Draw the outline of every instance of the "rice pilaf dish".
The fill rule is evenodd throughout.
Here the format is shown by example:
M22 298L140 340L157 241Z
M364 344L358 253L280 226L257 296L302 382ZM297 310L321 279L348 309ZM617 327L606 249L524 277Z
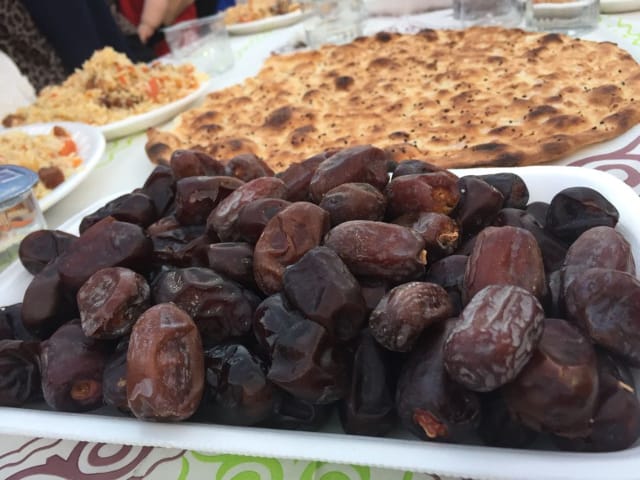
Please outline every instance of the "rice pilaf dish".
M240 4L227 8L225 11L224 21L226 25L230 25L249 22L259 20L267 17L286 14L301 9L300 3L287 0L254 0L246 4Z
M98 51L60 85L44 87L33 104L19 109L3 119L3 126L10 127L29 123L59 121L73 121L96 125L104 125L149 111L182 98L194 91L200 86L202 79L192 64L172 65L155 62L149 65L141 63L133 64L126 55L116 52L110 46Z
M0 164L8 164L17 165L31 170L38 174L40 180L34 188L37 199L41 198L71 175L83 164L83 160L78 154L77 145L67 130L59 126L54 126L49 134L31 135L18 130L0 133Z

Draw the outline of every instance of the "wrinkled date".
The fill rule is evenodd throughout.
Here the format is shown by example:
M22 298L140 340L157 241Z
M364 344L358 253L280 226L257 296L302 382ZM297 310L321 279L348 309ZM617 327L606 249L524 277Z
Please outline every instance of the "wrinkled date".
M598 226L590 229L579 236L568 249L564 262L564 266L579 266L584 268L595 267L607 268L626 272L632 275L636 273L634 257L629 242L618 232L614 228L606 226Z
M494 390L514 379L528 362L542 335L544 311L538 300L530 293L519 287L508 285L491 285L478 292L462 311L461 320L452 330L448 336L444 345L444 359L447 370L454 380L472 390L482 392Z
M21 241L18 252L19 258L22 264L29 273L35 275L41 271L49 263L54 260L65 251L77 240L76 236L57 230L39 230L29 234Z
M555 195L551 201L547 211L545 228L560 239L568 242L572 242L588 229L597 226L604 226L615 227L619 218L619 212L604 196L594 189L587 187L571 187L563 190Z
M161 303L150 308L138 319L132 331L127 356L127 391L128 405L131 411L137 418L170 421L176 421L188 418L195 412L201 400L204 387L204 356L200 336L194 323L188 314L173 304Z
M113 267L100 270L92 275L80 289L76 297L83 331L87 336L106 339L119 337L129 333L136 320L150 305L150 289L144 277L131 270L120 267Z
M197 177L189 177L178 180L176 184L175 213L176 219L183 225L196 225L204 223L213 209L233 192L244 184L241 180L231 177L220 176L214 177L201 176Z
M465 389L450 378L444 367L443 346L449 330L457 320L452 319L435 326L435 330L413 350L402 368L396 391L396 409L402 423L411 433L425 440L452 442L465 440L476 429L480 420L480 402L476 393Z
M307 252L298 262L286 268L284 275L284 292L293 305L308 318L321 324L333 335L342 340L349 340L357 335L365 321L366 308L359 284L336 253L325 247L316 247Z
M411 229L397 225L371 221L357 220L343 223L331 229L324 239L325 246L329 247L337 253L354 275L359 276L369 276L399 282L414 280L423 273L426 262L426 253L422 237Z
M305 319L292 325L288 328L280 331L274 341L272 349L271 366L268 372L268 379L297 398L316 404L328 404L340 399L346 394L348 382L347 363L347 358L341 346L337 346L324 327L313 321Z
M343 428L346 433L362 435L383 436L393 428L396 416L392 388L391 372L384 352L365 328L361 333L353 356L350 387L346 397L341 401L339 410L340 418Z
M120 266L135 269L147 265L153 250L153 244L140 226L115 220L111 217L107 217L85 231L80 237L58 260L58 269L62 282L68 290L76 292L91 275L102 268Z
M204 341L215 344L236 336L241 336L250 331L253 313L259 302L259 298L253 293L232 281L225 278L210 269L197 267L164 271L157 278L152 288L152 295L155 303L166 303L171 302L184 310L195 323Z
M329 212L332 226L351 220L364 220L383 221L387 203L384 195L374 187L365 183L347 183L338 186L332 189L325 194L318 205Z
M207 219L207 230L210 235L214 233L223 241L233 240L232 232L234 223L237 219L242 208L254 200L260 198L284 198L286 195L286 186L282 180L274 177L263 177L251 181L243 185L237 189L217 206L210 214Z
M453 306L448 294L444 288L436 284L423 282L410 282L394 288L382 298L370 316L369 325L372 335L383 346L389 350L403 352L407 352L411 350L423 330L433 323L444 320L451 317L453 313Z
M385 192L388 200L388 215L392 218L408 213L431 212L449 214L458 204L460 197L460 191L457 184L457 178L446 172L429 173L396 177L387 185Z
M594 342L623 357L634 366L640 366L640 281L630 274L614 270L598 268L592 268L576 274L570 284L566 286L564 303L567 310L567 317L578 324Z
M80 322L76 320L60 327L47 341L43 343L40 357L43 395L46 402L50 407L56 410L74 412L81 412L93 410L102 406L103 396L102 385L103 371L109 355L109 350L107 344L90 338L83 333Z
M546 289L544 265L541 252L535 239L531 233L526 230L516 227L504 226L506 227L486 227L477 237L467 264L464 282L464 296L467 303L478 292L488 285L498 284L519 286L528 291L540 299L544 296Z
M281 290L283 286L283 278L285 267L298 261L306 252L320 244L323 237L329 228L329 215L326 211L311 203L305 202L297 202L283 210L271 219L267 224L255 247L254 254L254 273L256 282L261 290L267 294L272 294Z
M198 416L208 421L218 423L238 425L253 425L266 419L272 412L274 397L274 387L266 378L266 369L260 359L249 351L245 346L239 344L217 345L204 352L205 358L205 386L204 395L198 411Z
M588 434L590 423L596 403L599 385L595 351L588 339L569 323L560 319L545 319L543 335L530 361L515 380L504 387L505 400L509 409L522 423L539 432L551 432L557 435L569 437L582 437Z
M333 155L319 165L310 181L309 188L310 197L315 203L319 203L325 194L338 185L354 182L370 184L378 190L382 190L388 182L387 167L387 156L383 150L368 145L344 149Z
M39 344L35 342L26 342L19 340L0 340L0 406L18 407L41 397L41 385L39 361Z

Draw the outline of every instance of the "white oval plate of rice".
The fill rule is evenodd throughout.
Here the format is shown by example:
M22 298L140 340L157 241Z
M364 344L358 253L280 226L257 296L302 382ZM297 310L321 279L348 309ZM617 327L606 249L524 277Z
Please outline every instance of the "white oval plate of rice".
M37 123L5 129L0 128L0 137L14 131L23 132L30 136L50 135L54 126L59 126L66 130L75 144L78 156L81 162L70 171L65 172L65 179L62 183L39 198L39 203L42 211L46 211L76 188L96 166L104 154L106 143L105 138L99 128L82 123L68 122L53 122L49 123ZM25 152L25 162L28 155L38 156L38 152Z
M177 100L147 112L131 116L127 118L97 127L100 130L107 140L111 140L130 135L164 123L172 119L184 110L188 108L205 94L208 86L208 80L203 80L198 89Z

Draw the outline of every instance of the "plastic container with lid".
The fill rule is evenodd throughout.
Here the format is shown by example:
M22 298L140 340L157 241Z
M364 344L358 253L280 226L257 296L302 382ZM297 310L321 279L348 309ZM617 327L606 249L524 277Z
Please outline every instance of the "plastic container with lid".
M38 175L32 171L22 167L11 165L0 165L0 271L16 258L20 241L28 234L33 231L46 228L46 223L41 210L33 192L33 187L38 181Z

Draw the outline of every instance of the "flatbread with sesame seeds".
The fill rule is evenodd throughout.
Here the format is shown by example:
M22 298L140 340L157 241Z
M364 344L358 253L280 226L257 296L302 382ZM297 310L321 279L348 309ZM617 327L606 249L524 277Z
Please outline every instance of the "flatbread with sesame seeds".
M276 171L326 149L369 143L387 149L396 160L419 158L446 168L478 166L513 166L544 163L562 158L582 147L618 136L640 121L640 66L628 53L612 43L581 40L554 33L544 34L492 27L459 30L428 30L415 34L384 33L357 39L350 44L269 57L256 77L209 95L203 105L182 114L171 131L149 130L146 148L151 160L165 163L176 148L197 148L223 161L241 153L253 153L265 160Z

